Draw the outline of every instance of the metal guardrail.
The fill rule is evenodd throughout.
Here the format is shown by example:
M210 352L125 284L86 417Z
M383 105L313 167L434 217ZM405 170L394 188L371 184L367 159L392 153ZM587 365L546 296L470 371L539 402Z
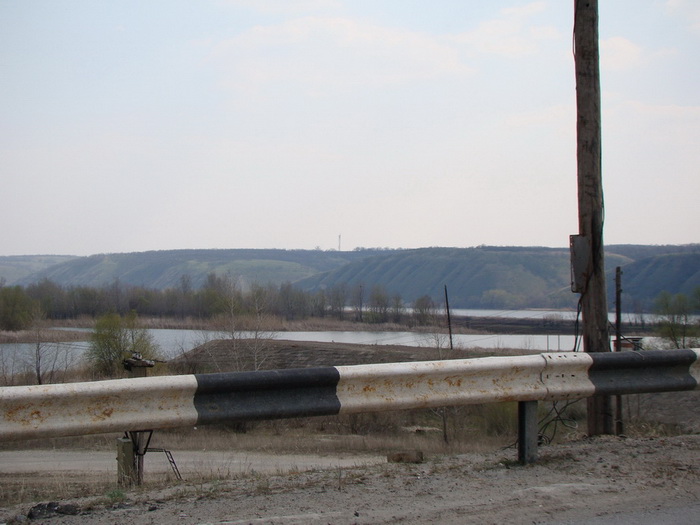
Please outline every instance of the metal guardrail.
M571 399L604 395L700 389L700 349L609 353L548 353L517 357L492 357L472 359L230 373L151 377L80 383L8 387L0 388L0 440L15 440L112 432L150 430L236 421L314 416L509 401L539 401Z

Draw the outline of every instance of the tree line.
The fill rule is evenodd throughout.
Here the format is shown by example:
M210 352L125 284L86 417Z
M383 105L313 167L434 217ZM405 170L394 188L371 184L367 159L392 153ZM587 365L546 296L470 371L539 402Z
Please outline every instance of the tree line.
M309 318L329 318L368 323L406 323L410 325L432 325L441 306L426 294L407 305L399 294L389 293L383 285L369 286L340 284L323 290L308 292L300 289L291 284L242 286L233 276L210 273L201 287L195 288L186 274L181 277L178 286L162 290L124 284L116 280L102 287L77 286L61 286L48 279L26 286L6 286L0 281L0 330L16 331L30 328L43 319L57 320L74 319L85 316L96 319L112 313L122 317L134 314L140 317L172 318L206 320L223 317L232 319L236 316L276 316L288 320L301 320ZM700 339L700 325L693 315L700 311L700 286L689 295L663 292L656 299L654 312L659 315L658 328L661 336L670 341L674 347L687 347Z
M25 287L0 285L0 330L16 331L31 329L37 331L35 352L19 361L0 354L0 384L8 385L26 382L39 384L60 381L74 364L69 349L62 353L44 340L40 329L45 319L57 321L89 316L95 323L86 352L83 372L92 378L123 377L125 359L135 356L149 360L158 359L159 351L151 336L140 321L138 317L152 317L211 320L220 332L220 338L238 341L231 355L238 363L238 369L258 369L265 358L265 340L270 337L265 328L265 319L276 316L290 320L325 317L369 323L400 322L426 325L435 322L436 306L427 295L413 302L410 316L399 294L390 295L383 286L375 285L366 290L364 286L337 286L324 291L306 292L290 284L242 287L232 276L209 274L203 286L194 289L187 277L181 278L179 287L162 290L122 284L117 281L103 287L71 286L63 287L47 279ZM244 329L248 340L238 342Z
M273 315L289 320L325 317L371 323L400 322L405 319L406 309L410 307L413 314L410 318L417 324L429 324L437 306L429 296L423 296L410 304L405 304L400 294L390 294L383 285L365 286L361 284L353 286L342 284L321 291L307 292L287 283L279 285L242 285L233 276L210 273L201 287L194 288L188 275L182 275L178 286L161 290L125 284L118 280L101 287L79 286L61 286L48 279L26 286L4 286L0 282L0 329L14 331L31 327L38 318L57 320L85 317L96 319L107 314L127 315L133 312L142 317L210 319L223 315Z

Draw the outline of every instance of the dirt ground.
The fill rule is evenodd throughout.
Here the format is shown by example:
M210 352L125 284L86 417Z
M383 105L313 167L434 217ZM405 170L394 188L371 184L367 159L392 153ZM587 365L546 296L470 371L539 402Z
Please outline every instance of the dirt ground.
M617 437L602 437L540 448L538 463L524 467L515 464L515 450L509 449L493 453L429 457L417 464L383 462L364 466L345 466L272 474L250 474L232 479L206 483L177 483L167 489L149 492L131 491L118 502L85 498L59 502L58 510L77 514L64 515L53 512L30 522L52 524L215 524L327 524L428 523L438 524L479 523L487 524L520 523L552 524L625 523L625 515L636 524L665 522L692 523L700 522L700 434L669 437L628 439ZM0 523L26 522L30 504L0 510Z

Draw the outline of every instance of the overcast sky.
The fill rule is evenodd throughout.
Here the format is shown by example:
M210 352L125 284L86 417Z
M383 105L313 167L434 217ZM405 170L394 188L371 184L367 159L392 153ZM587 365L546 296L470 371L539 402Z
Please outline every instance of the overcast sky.
M43 254L88 254L187 248L235 248L338 249L372 247L511 245L568 246L568 235L578 231L572 1L393 0L60 0L0 0L0 255ZM605 243L678 244L700 242L700 3L696 0L609 0L600 2L601 69L603 100L603 175L606 211Z

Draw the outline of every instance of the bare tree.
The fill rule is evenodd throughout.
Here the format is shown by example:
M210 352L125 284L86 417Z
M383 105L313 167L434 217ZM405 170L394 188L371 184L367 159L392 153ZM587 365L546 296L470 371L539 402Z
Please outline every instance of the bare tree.
M347 286L343 283L330 289L328 294L329 302L329 307L331 315L337 319L342 320L344 316L344 312L347 298Z
M656 298L655 312L659 315L659 334L674 348L689 348L697 345L700 334L700 326L693 320L692 313L694 309L691 298L682 293L674 294L663 292ZM694 293L700 306L700 286Z
M389 317L390 298L384 286L380 285L373 285L369 299L369 304L370 322L379 323L384 323L388 321Z
M400 294L395 294L391 300L391 318L392 322L396 323L400 323L402 319L405 310L402 298Z
M14 386L16 379L16 375L19 370L20 359L18 359L16 348L7 348L0 352L0 380L2 381L2 385L7 386Z
M45 317L40 308L36 307L32 309L32 320L35 344L33 359L33 366L35 377L37 384L43 384L47 366L46 362L49 358L47 344L43 336L43 328ZM55 367L58 352L54 352L54 359L46 382L53 383L53 371Z
M275 337L275 333L266 328L269 324L268 320L269 314L267 313L269 309L270 297L266 290L258 286L254 286L249 296L252 312L252 326L250 332L251 337L247 338L247 352L252 370L259 370L263 365L267 358L271 346L270 343Z
M434 323L434 319L436 314L436 309L434 301L427 295L423 295L415 300L413 306L413 315L416 322L419 326L425 326Z
M452 359L453 349L450 344L449 336L447 334L438 332L432 332L433 347L436 351L436 356L438 360ZM448 411L451 407L439 407L434 409L434 413L437 414L441 421L442 425L442 434L444 443L449 443L448 422ZM456 408L452 407L452 412L456 411Z
M260 369L266 360L270 347L270 342L274 337L274 333L267 329L270 304L272 299L270 290L254 284L249 293L244 297L235 279L228 275L222 279L221 291L223 295L222 301L225 306L225 312L221 320L220 338L227 341L227 351L230 361L226 368L239 371Z
M356 285L352 292L351 297L351 302L353 309L355 313L355 321L363 322L364 298L364 286L361 282L360 284Z

